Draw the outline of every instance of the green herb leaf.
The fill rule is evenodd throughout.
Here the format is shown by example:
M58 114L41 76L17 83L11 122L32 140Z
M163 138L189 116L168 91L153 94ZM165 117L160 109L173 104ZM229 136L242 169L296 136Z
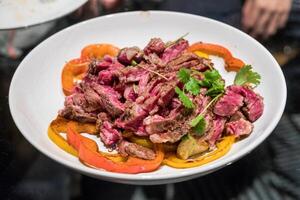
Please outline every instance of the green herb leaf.
M204 119L202 115L198 115L197 117L192 120L191 119L190 125L191 127L195 127L202 119Z
M244 67L240 69L238 73L236 74L234 82L235 85L241 85L252 84L256 86L261 83L260 82L261 76L256 72L253 71L251 65L245 65Z
M181 88L176 87L175 90L176 94L177 93L180 100L183 104L185 107L190 109L194 108L194 104L193 103L185 93L181 90L179 89Z
M185 68L181 68L177 74L178 77L181 82L185 84L186 83L189 81L190 77L190 72L189 70Z
M225 91L224 87L225 89L225 84L223 80L221 79L217 79L219 80L214 80L216 81L212 82L211 87L207 90L206 95L213 97L218 95L219 94L224 92Z
M193 131L198 135L202 135L205 131L206 126L206 122L203 116L204 115L199 114L201 115L199 115L190 122L190 124L192 128Z
M218 71L216 70L207 70L209 71L205 71L204 74L205 78L210 81L212 81L217 80L222 78Z
M219 94L224 92L225 88L225 83L221 76L217 70L210 70L212 71L208 71L204 72L204 76L205 78L198 83L203 87L207 87L208 89L206 93L206 95L213 97L217 96Z
M198 95L200 92L200 87L197 80L196 79L191 77L187 83L185 85L185 89L194 95Z

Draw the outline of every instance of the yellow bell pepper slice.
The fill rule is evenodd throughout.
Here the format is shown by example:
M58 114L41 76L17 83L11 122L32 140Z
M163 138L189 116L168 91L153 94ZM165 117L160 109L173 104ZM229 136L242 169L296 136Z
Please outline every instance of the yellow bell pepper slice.
M231 147L235 140L234 136L226 136L222 141L217 144L217 148L213 151L199 157L195 159L190 159L186 160L180 159L174 154L170 154L169 156L164 159L163 164L176 168L188 168L200 166L215 160L225 155L231 148Z
M78 157L78 152L70 145L67 142L51 125L48 128L48 136L57 146L65 151L70 154L74 156Z
M85 132L91 134L95 134L96 130L92 124L86 123L86 124L68 120L60 117L58 117L54 120L53 120L48 128L48 136L51 140L53 142L60 148L66 152L78 158L78 154L77 150L70 145L69 144L66 139L62 137L59 133L62 132L62 133L66 133L68 123L72 124L76 131L81 132ZM127 159L118 154L114 154L103 152L99 152L103 155L109 159L115 162L123 162Z
M198 56L202 58L209 59L209 55L208 54L201 51L195 51L194 53Z

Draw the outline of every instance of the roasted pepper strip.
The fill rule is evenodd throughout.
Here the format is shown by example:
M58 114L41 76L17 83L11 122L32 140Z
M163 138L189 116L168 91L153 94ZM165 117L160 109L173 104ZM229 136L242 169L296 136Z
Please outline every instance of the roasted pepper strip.
M111 172L128 173L132 174L153 171L159 167L164 157L164 152L163 154L162 146L158 145L155 146L156 152L156 158L153 160L145 160L133 157L129 157L127 161L123 162L115 162L107 158L98 152L98 148L94 141L90 139L86 138L75 132L73 126L68 126L67 136L69 144L78 150L79 159L88 166L92 166L96 168L100 168Z
M109 44L92 44L83 48L81 52L81 59L99 59L105 56L105 55L109 55L115 57L119 52L119 48L113 45Z
M73 59L66 63L63 69L61 78L63 91L66 96L71 95L74 89L75 83L75 82L82 79L85 73L87 72L89 63L86 59Z
M163 163L169 166L176 168L189 168L198 166L203 165L210 162L215 160L225 155L231 148L232 144L233 144L235 139L234 136L226 136L221 142L217 143L217 149L195 159L191 159L185 160L180 159L174 154L169 155L168 157L164 159Z
M54 121L53 120L48 128L48 137L59 147L68 153L77 157L78 157L78 154L76 149L75 149L70 145L67 142L59 133L55 128L55 126L53 124Z
M56 119L51 122L51 127L57 131L57 132L61 132L66 133L67 131L67 125L68 123L72 123L74 127L75 127L77 132L82 133L97 134L96 125L92 123L83 123L66 119L62 117L58 116Z
M83 133L95 134L96 133L95 124L85 123L87 124L74 121L71 121L61 117L57 117L56 119L52 121L48 129L48 135L51 140L59 147L68 153L77 157L78 157L78 153L77 150L72 147L59 133L66 133L67 131L67 124L71 122L72 125L78 132ZM105 157L116 162L121 162L125 160L127 159L123 157L118 154L113 154L109 153L101 152Z
M245 65L245 63L241 60L237 58L234 57L230 51L226 48L220 45L208 43L197 42L197 43L192 44L188 49L189 52L195 52L200 51L207 54L219 56L223 58L225 62L226 63L225 68L227 71L237 71Z

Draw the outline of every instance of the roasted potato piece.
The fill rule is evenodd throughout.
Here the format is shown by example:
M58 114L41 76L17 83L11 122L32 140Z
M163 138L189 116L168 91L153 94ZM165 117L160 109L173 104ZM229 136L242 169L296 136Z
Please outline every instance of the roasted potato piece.
M192 136L189 135L181 141L178 146L177 151L177 156L182 159L187 159L191 156L201 153L207 150L208 150L209 146L208 143L202 140L198 140L196 139Z

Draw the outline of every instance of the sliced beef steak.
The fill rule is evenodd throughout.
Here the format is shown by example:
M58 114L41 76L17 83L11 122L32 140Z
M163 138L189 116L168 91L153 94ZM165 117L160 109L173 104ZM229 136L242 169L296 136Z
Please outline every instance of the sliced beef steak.
M171 131L169 131L162 133L158 133L150 135L149 138L153 143L165 143L167 142L174 143L178 141L185 135L188 133L188 129L182 128L182 129L178 127L178 128L175 129Z
M188 45L189 45L187 40L182 39L176 43L166 48L162 54L162 58L161 56L163 62L167 63L172 60L176 58L184 52L188 47Z
M90 87L94 89L95 91L100 97L101 104L104 109L113 117L116 117L120 115L124 112L125 108L124 104L123 104L119 101L120 97L121 97L119 93L118 93L112 88L108 86L103 86L95 83L91 83L90 86Z
M243 96L244 98L245 107L242 108L242 110L248 119L252 122L256 121L263 113L264 106L263 102L263 98L258 94L256 94L250 87L231 85L233 86L229 86L229 89L234 92Z
M118 150L121 155L125 157L129 156L128 155L140 158L147 160L151 160L155 159L156 155L154 151L150 149L139 145L134 143L128 142L124 140L118 144Z
M218 115L221 116L230 116L237 112L243 105L243 100L244 100L243 96L230 90L231 89L226 89L226 93L218 100L214 107L213 112Z
M83 93L75 93L71 95L66 97L64 105L65 107L61 110L59 112L59 116L61 116L67 119L75 120L81 122L95 122L97 118L97 116L96 114L87 112L84 108L90 107Z
M103 142L106 146L110 147L114 145L120 140L122 139L122 135L121 134L118 130L113 128L111 123L107 121L104 121L100 129L100 137Z
M225 131L227 134L234 135L237 137L249 135L252 132L253 128L253 124L247 120L243 118L240 118L240 119L226 123L225 127Z
M128 47L130 48L125 48L121 49L117 58L119 62L125 65L129 65L133 62L132 61L138 62L141 61L143 53L138 47Z
M175 127L176 122L174 119L170 118L165 118L161 116L157 115L153 115L155 116L148 116L148 117L144 119L143 123L145 126L145 131L146 129L147 133L152 134L158 133L165 132L169 130L173 129L174 125Z
M212 122L212 124L209 131L208 132L206 137L208 141L211 146L214 146L217 140L219 140L221 136L224 129L225 124L226 120L226 118L218 116L215 116L215 117Z
M147 112L143 110L141 106L138 104L134 102L127 106L126 109L123 115L115 121L116 126L120 128L136 131L142 124L143 119L147 116Z
M165 45L163 41L159 38L152 38L145 48L144 49L144 53L147 55L154 53L158 55L164 52L165 48Z

